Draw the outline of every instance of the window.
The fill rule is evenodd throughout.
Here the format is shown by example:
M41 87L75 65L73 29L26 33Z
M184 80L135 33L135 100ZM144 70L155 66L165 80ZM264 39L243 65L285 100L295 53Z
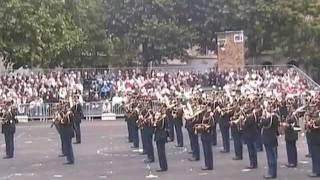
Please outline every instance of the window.
M235 43L239 43L243 42L243 34L242 33L240 34L235 34L234 37L234 41Z

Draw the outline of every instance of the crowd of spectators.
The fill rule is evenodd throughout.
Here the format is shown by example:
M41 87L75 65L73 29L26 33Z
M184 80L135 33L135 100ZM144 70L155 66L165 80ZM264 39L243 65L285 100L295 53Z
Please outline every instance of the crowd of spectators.
M265 93L269 95L290 94L299 94L310 88L307 80L293 69L255 69L219 71L215 69L208 69L201 71L187 71L179 70L169 73L164 70L143 71L129 70L113 72L107 71L55 71L47 73L13 73L0 76L0 101L13 101L18 104L31 104L54 103L64 99L73 94L78 94L82 102L90 102L108 99L120 99L128 93L135 91L151 96L157 99L161 98L163 94L169 94L173 93L182 94L188 93L197 88L206 88L206 87L229 90L232 89L237 89L244 93Z

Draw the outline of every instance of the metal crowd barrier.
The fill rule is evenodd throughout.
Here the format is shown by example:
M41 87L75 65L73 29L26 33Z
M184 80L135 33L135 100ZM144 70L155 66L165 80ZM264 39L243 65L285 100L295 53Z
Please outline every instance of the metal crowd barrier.
M112 105L112 103L107 101L101 102L93 102L83 103L82 108L85 119L91 121L96 118L101 118L102 114L105 113L112 113L116 115L118 117L123 117L125 113L123 108L121 104L116 104ZM47 122L53 118L54 112L54 107L58 104L54 103L44 103L42 104L23 104L17 105L18 112L18 116L26 116L31 120L39 120L45 122ZM158 110L160 106L160 102L154 101L152 105L153 109L154 110Z

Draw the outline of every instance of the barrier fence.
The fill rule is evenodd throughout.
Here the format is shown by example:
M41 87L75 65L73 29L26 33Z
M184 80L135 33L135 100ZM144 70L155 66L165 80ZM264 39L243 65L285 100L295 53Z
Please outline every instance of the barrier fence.
M112 103L107 101L103 102L96 102L84 103L82 106L83 113L85 118L85 120L92 120L96 118L101 118L103 113L110 113L114 114L118 117L123 117L125 113L124 110L123 106L120 104L116 104L112 105ZM45 121L45 122L52 119L54 114L54 107L58 104L56 103L46 103L42 104L36 104L38 105L30 104L23 104L17 105L18 112L17 116L26 116L31 120L36 120ZM157 100L152 103L153 110L157 110L160 106L160 104Z

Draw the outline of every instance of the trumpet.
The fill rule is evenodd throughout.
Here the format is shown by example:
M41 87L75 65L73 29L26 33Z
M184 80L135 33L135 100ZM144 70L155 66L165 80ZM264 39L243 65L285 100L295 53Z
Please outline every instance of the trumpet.
M159 128L163 129L164 127L164 119L166 118L166 114L164 113L157 112L155 115L154 121L152 123L153 127L158 128Z

